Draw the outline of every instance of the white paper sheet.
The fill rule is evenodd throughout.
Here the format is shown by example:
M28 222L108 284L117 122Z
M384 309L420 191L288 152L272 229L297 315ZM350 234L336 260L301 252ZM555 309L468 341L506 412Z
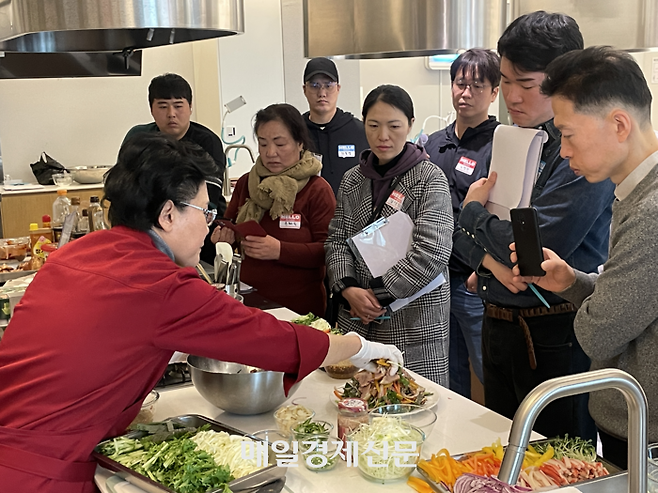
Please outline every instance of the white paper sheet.
M509 209L529 206L532 191L535 181L543 145L549 139L547 134L544 130L531 129L505 125L499 125L494 132L490 172L495 171L498 175L496 183L492 188L486 208L501 219L510 220Z
M408 298L398 299L393 302L389 306L393 312L394 312L407 305L421 296L428 293L432 291L441 285L445 282L445 278L443 274L439 274L439 276L432 281L430 283L415 294Z
M352 249L356 248L368 267L373 277L379 277L404 257L411 247L413 227L413 222L407 214L402 211L398 211L389 217L380 219L350 239L350 245Z
M349 244L354 252L362 257L374 277L380 277L406 255L411 248L414 223L406 213L399 211L389 217L380 219L350 239ZM409 298L398 299L391 303L390 308L394 312L407 305L421 296L432 291L445 282L444 274L440 274L437 278Z

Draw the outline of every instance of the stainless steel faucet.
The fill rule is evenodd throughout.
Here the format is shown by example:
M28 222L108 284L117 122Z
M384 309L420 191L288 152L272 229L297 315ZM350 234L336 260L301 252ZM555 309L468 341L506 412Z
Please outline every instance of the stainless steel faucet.
M647 401L645 393L635 378L623 371L611 368L555 378L542 383L530 392L522 402L515 414L509 438L509 442L503 459L498 477L501 481L511 484L516 484L534 423L539 413L550 403L559 398L606 389L619 389L627 402L628 412L628 467L629 474L628 493L647 493Z
M227 146L224 150L224 154L228 157L228 152L233 149L245 149L248 151L252 161L255 165L255 160L254 153L248 145L240 144L235 144ZM226 197L231 194L231 188L229 174L229 169L227 166L225 169L225 175L223 185L223 193Z

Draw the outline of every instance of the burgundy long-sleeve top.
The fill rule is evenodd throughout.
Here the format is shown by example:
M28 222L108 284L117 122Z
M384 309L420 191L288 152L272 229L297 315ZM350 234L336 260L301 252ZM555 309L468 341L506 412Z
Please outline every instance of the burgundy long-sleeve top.
M301 215L300 229L282 228L280 219L273 220L267 210L259 223L267 233L281 242L280 258L276 260L259 260L247 256L242 263L241 281L253 286L265 297L301 314L312 312L316 315L323 316L326 308L326 295L324 287L325 267L324 243L328 235L328 226L334 214L336 202L331 186L321 177L313 176L304 188L297 193L293 207L293 214ZM233 220L237 217L238 211L249 197L247 173L238 180L225 216Z

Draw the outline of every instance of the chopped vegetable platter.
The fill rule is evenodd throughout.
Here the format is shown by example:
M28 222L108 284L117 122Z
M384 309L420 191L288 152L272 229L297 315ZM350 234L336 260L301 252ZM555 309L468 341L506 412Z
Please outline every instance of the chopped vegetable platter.
M618 468L596 455L595 447L589 442L577 437L573 438L567 436L563 438L556 438L534 442L528 446L517 486L509 488L509 493L520 491L531 491L543 488L569 485L619 472ZM459 492L465 487L456 484L458 478L466 475L471 483L477 478L494 478L498 473L504 453L504 448L498 439L495 443L476 452L452 456L444 448L427 460L421 460L417 467L418 472L424 477L425 481L418 478L410 478L408 485L419 492L432 491ZM491 485L493 489L475 489L472 491L499 491ZM471 491L472 486L463 491Z

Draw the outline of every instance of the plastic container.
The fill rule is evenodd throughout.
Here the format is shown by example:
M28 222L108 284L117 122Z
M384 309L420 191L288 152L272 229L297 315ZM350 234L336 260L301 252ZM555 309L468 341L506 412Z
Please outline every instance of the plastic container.
M59 189L57 192L57 197L53 204L52 208L51 227L61 227L66 217L70 212L71 206L71 202L67 195L67 190L63 189Z
M369 425L364 425L348 435L348 441L358 444L358 470L366 479L383 484L400 480L409 476L415 469L420 457L422 446L426 437L422 430L400 419L390 416L376 417ZM402 440L393 438L390 427L397 427ZM382 436L383 431L382 424L386 430L386 434ZM375 441L373 437L380 437L385 436Z
M13 259L21 261L26 257L30 246L30 239L29 235L24 237L0 239L0 260L6 260Z
M280 432L285 436L290 437L291 429L300 423L315 416L315 412L299 404L290 404L292 405L283 406L277 409L274 413L274 417Z
M367 403L365 400L356 398L349 398L338 401L338 408L337 427L338 437L343 443L343 452L347 451L347 436L361 425L369 423L369 414L367 410Z
M340 457L340 449L342 442L338 437L330 435L328 436L316 436L305 441L299 444L299 451L305 467L310 470L316 472L323 472L331 470L335 467Z
M152 390L143 401L140 411L131 424L144 424L153 422L156 404L159 399L159 394L156 390Z
M31 254L34 259L38 257L45 260L46 254L41 250L42 245L53 242L53 231L49 228L39 228L37 223L30 223L30 236Z
M54 184L59 187L63 187L70 186L73 182L73 178L70 173L66 172L62 173L54 173L52 176Z
M325 371L331 378L338 379L349 379L353 377L359 370L350 360L345 360L340 362L333 365L328 365L324 367Z
M647 479L647 483L648 493L658 493L658 443L653 443L648 445L648 457L647 472L648 476Z
M311 433L299 430L298 429L304 422L298 424L292 427L290 431L292 440L300 443L300 449L301 447L301 442L317 439L319 437L328 437L334 428L333 424L326 421L320 420L312 420L310 417L309 419L313 423L319 425L324 428L325 432L319 432Z

